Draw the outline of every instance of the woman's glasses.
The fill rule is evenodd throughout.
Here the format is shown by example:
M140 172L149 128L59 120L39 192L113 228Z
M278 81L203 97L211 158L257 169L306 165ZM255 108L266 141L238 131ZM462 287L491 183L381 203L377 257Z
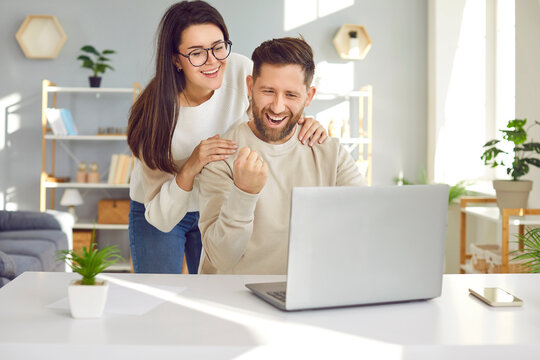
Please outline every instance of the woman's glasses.
M188 59L191 64L196 67L202 66L207 62L210 49L214 57L218 60L223 60L227 58L231 52L232 42L228 40L226 41L220 41L210 48L206 48L196 49L188 53L187 55L177 51L177 53L183 56Z

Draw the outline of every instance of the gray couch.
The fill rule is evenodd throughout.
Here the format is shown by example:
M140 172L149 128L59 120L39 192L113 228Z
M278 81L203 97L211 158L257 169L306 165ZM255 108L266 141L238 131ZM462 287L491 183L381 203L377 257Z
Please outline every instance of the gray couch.
M26 271L65 271L65 264L56 260L56 251L69 248L69 240L65 224L61 224L58 217L53 214L29 211L0 211L0 287L16 277Z

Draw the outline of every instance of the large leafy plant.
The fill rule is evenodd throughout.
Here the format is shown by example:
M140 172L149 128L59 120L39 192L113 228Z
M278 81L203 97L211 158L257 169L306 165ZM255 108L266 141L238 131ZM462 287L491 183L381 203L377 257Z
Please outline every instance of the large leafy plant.
M503 155L508 153L495 145L500 145L501 141L496 139L488 141L482 148L486 148L481 157L485 164L492 167L501 166L506 167L508 176L509 174L514 181L527 174L530 169L529 164L540 168L540 159L533 157L536 154L540 154L540 143L531 141L526 143L528 137L527 132L533 126L540 125L540 122L536 121L527 129L524 128L528 120L526 119L516 119L508 121L507 129L500 130L503 134L503 140L513 144L514 157L511 164L505 164L502 159Z
M114 54L116 52L113 50L107 49L102 52L97 51L94 47L90 45L85 45L80 50L89 54L90 55L85 55L85 54L78 56L77 60L81 60L83 62L81 67L90 69L93 73L93 77L97 77L99 73L104 73L107 69L114 70L114 68L105 62L107 62L111 60L104 55ZM89 57L92 56L93 58Z
M81 285L94 285L96 276L112 265L123 258L120 254L120 250L115 246L108 246L98 249L97 245L94 241L95 235L95 230L94 230L89 248L83 246L82 250L62 250L57 253L57 259L64 262L75 272L82 276Z
M535 228L528 231L523 235L519 235L520 242L524 243L523 244L523 250L518 250L512 253L518 253L519 255L514 257L513 260L527 260L523 265L528 268L529 272L540 273L540 228Z

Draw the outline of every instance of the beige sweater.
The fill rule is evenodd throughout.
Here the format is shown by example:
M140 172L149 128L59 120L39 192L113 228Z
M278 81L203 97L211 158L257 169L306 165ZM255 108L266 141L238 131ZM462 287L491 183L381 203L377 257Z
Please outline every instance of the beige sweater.
M204 251L198 273L265 274L286 274L291 188L301 186L350 186L363 185L364 181L351 156L339 143L338 139L330 138L325 143L311 147L301 144L298 138L298 132L286 143L278 145L269 144L257 138L245 122L225 133L224 137L236 141L240 149L245 146L258 152L268 164L268 178L262 191L258 194L248 194L237 188L233 182L233 165L236 155L225 160L208 164L199 175L200 225Z

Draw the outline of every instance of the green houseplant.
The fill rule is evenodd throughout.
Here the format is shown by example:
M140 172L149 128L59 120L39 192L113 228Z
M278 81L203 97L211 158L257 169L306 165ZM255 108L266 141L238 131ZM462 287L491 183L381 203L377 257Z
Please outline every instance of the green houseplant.
M82 250L64 250L57 252L57 259L64 262L75 272L81 275L81 279L72 281L68 288L68 297L71 311L73 318L96 318L102 315L105 305L108 289L108 283L105 281L97 281L96 276L118 261L123 259L117 246L108 246L98 249L95 240L95 229L94 229L89 247L83 247Z
M527 260L522 264L531 272L536 273L540 273L540 228L535 228L528 231L524 234L518 236L519 242L523 244L523 250L517 250L511 253L514 254L519 254L511 260Z
M509 121L506 129L499 130L503 133L503 140L494 139L487 142L483 147L485 149L481 157L485 165L493 167L501 166L505 167L508 175L511 176L512 180L494 180L493 185L496 191L499 208L526 208L528 200L529 193L532 187L532 182L528 180L520 180L520 178L528 173L530 169L530 165L535 166L540 168L540 160L536 157L540 152L540 143L532 141L528 141L528 132L533 126L540 125L539 121L536 121L526 129L527 119L514 119ZM514 154L513 159L511 164L504 164L503 156L508 154L501 145L512 146Z
M84 45L80 50L86 53L78 56L77 60L82 60L82 67L90 69L93 73L93 76L89 77L90 85L92 87L100 87L101 77L98 75L105 73L106 69L114 70L114 68L108 64L110 59L104 55L114 54L116 52L113 50L107 49L102 52L97 51L94 46L88 45Z

